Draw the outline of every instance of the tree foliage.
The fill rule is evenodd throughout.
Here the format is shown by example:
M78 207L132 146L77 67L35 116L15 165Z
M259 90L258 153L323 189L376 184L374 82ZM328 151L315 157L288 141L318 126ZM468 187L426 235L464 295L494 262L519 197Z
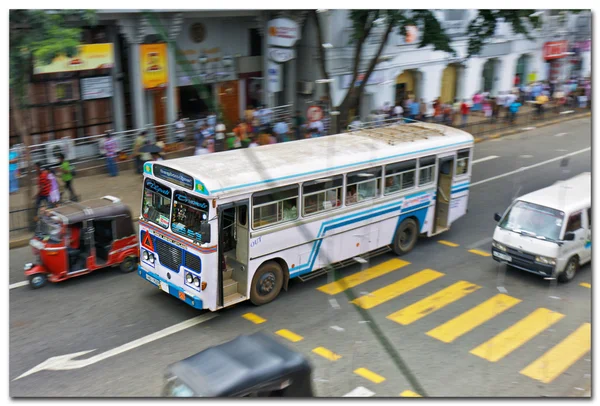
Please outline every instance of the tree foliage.
M80 26L87 25L95 25L96 21L95 12L91 10L29 10L11 10L9 16L9 65L10 86L21 104L25 102L27 85L29 81L29 76L33 60L48 64L59 55L65 55L69 57L76 55L81 38L81 31Z

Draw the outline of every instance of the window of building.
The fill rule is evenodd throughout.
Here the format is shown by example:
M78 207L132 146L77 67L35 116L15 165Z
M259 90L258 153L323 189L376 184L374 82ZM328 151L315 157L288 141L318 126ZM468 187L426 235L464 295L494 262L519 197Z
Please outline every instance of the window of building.
M415 187L416 167L416 160L411 160L409 161L391 164L386 166L385 186L384 193L386 195L395 193Z
M304 183L303 186L303 216L310 215L325 211L331 210L336 208L341 207L343 179L343 175L321 179Z
M298 185L293 185L256 193L253 197L253 228L262 228L271 225L288 221L294 220L298 218L298 195L299 189Z
M249 37L250 39L250 56L261 56L262 54L262 37L259 32L257 28L251 28Z
M466 149L458 152L457 157L457 164L456 175L458 176L463 175L468 173L469 163L470 150Z
M434 182L435 157L436 156L428 156L430 157L419 158L419 186L423 186Z
M378 197L380 194L380 190L382 171L381 167L354 172L347 175L346 196L346 204L349 205Z

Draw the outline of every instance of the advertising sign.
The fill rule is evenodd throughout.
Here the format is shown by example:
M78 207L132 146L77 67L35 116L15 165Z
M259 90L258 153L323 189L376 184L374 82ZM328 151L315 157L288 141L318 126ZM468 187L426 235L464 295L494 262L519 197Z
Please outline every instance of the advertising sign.
M111 77L107 76L102 77L84 78L80 79L81 98L84 100L88 100L104 98L108 98L113 96L113 90Z
M167 44L163 43L157 44L140 44L140 61L141 65L142 81L145 89L149 89L166 87L168 83L167 56Z
M568 41L563 40L561 41L554 41L545 43L543 49L543 55L545 60L551 60L561 58L565 56L564 54L567 52L568 46Z
M34 74L43 74L65 72L112 68L114 64L113 44L109 43L103 43L101 44L87 44L79 46L77 55L71 58L64 56L60 56L56 58L49 64L45 65L38 61L34 61Z
M383 71L373 71L369 77L367 85L373 85L378 84L384 82L384 76ZM342 88L349 88L352 80L352 74L342 76ZM360 86L365 77L365 73L359 73L355 83L355 87Z
M161 165L155 164L153 167L153 172L156 177L163 179L175 184L186 188L194 191L194 180L191 176L170 168L165 167Z
M284 47L293 47L296 42L300 39L300 30L298 25L295 21L285 18L279 18L268 21L268 45Z
M277 63L269 61L267 73L268 83L267 82L269 92L274 93L282 91L282 84L281 65Z
M268 51L269 58L275 62L284 63L291 60L295 58L295 52L293 49L277 48L269 48L269 53Z

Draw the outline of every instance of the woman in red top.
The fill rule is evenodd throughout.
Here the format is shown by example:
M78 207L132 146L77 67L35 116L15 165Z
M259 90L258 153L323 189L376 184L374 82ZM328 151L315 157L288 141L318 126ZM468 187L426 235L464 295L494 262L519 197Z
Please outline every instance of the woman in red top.
M38 175L38 192L36 200L36 214L42 202L45 201L47 205L50 205L49 197L51 190L51 181L48 177L48 171L38 162L35 164Z
M461 105L460 110L461 110L462 118L462 126L465 126L467 122L469 111L469 105L467 104L467 100L465 99Z

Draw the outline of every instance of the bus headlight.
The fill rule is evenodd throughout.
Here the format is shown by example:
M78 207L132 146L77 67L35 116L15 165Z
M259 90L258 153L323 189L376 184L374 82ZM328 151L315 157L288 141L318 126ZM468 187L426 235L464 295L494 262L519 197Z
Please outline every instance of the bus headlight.
M155 262L155 258L154 254L150 254L150 261L153 265Z
M555 259L541 256L536 256L535 258L535 262L548 265L556 265L556 261Z
M506 247L503 245L495 241L492 242L493 247L494 247L501 251L506 252Z
M199 281L198 277L194 277L193 280L193 282L196 287L200 287L200 279Z
M143 259L147 261L149 260L149 253L147 251L143 251Z
M188 273L186 275L186 279L187 283L191 284L193 282L193 278L192 274Z

